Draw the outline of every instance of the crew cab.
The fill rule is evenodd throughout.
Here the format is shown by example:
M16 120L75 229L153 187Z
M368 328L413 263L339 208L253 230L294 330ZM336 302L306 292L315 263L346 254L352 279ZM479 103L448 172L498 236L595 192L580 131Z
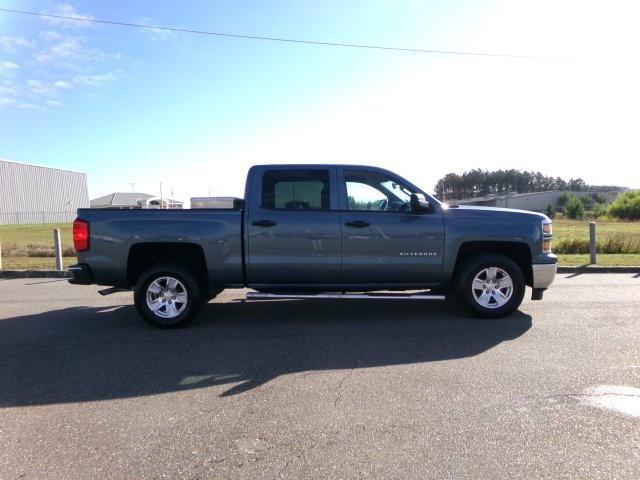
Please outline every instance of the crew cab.
M448 206L393 172L380 168L357 165L260 165L248 171L244 198L223 209L168 210L164 209L79 209L73 228L78 264L68 268L74 274L71 283L110 286L104 293L132 288L137 310L146 321L159 328L184 327L196 314L200 306L227 288L251 288L248 299L283 298L362 298L380 300L442 300L449 297L458 299L480 318L503 317L520 307L527 286L532 288L532 299L539 301L555 277L557 258L551 251L552 227L550 219L543 214L517 210L467 206Z

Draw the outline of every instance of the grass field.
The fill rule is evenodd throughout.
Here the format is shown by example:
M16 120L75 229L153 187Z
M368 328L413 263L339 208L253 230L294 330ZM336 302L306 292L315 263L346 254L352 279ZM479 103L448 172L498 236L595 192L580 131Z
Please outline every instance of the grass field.
M3 270L55 270L55 258L51 257L18 257L2 256L2 266ZM63 257L63 263L65 268L77 262L76 257Z
M604 254L640 254L640 222L629 222L605 220L596 220L596 228L597 252ZM589 252L589 222L584 220L555 219L553 223L555 238L553 244L553 250L560 254L585 254Z
M63 247L73 248L72 231L72 223L64 223L62 224L56 224L12 225L0 225L0 241L2 245L4 255L10 255L12 250L26 249L38 247L43 248L49 248L53 249L53 230L57 228L61 229L61 238Z
M597 257L597 265L604 266L640 266L640 254L599 254ZM580 266L589 264L590 259L589 254L558 254L558 264L562 266Z
M63 224L31 225L10 225L0 226L0 242L2 246L2 267L6 270L33 269L53 269L55 265L53 245L53 229L61 228L65 267L75 262L72 245L72 226L68 223ZM618 253L612 254L598 253L598 264L608 266L640 266L640 222L597 221L596 231L601 252L604 248L618 247L629 252L625 254ZM554 251L558 252L560 265L574 266L587 264L589 260L588 249L589 230L588 221L558 219L554 221Z
M61 237L64 257L63 262L65 267L76 262L73 250L72 226L69 222L64 224L6 225L0 225L0 242L2 246L2 269L7 270L55 270L54 243L53 230L57 228L61 229Z

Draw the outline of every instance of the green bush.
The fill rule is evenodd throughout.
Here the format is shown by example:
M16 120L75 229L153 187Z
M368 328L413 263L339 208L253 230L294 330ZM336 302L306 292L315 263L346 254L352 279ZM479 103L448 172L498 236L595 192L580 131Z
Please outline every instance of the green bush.
M566 205L574 195L569 192L565 192L559 197L558 201L558 205L561 207L565 207Z
M566 217L570 219L584 219L585 213L585 208L583 204L575 195L571 195L570 200L566 204L564 209Z
M592 211L593 217L598 218L603 216L607 214L607 208L604 204L600 203L594 203Z
M555 217L556 213L556 209L554 207L550 202L546 208L545 213L550 219L556 218Z
M584 196L580 196L579 199L582 203L585 208L585 210L589 210L591 209L593 204L593 200L590 196L586 195Z
M634 192L626 192L618 196L614 202L609 207L608 212L610 216L622 219L633 220L640 220L640 191Z

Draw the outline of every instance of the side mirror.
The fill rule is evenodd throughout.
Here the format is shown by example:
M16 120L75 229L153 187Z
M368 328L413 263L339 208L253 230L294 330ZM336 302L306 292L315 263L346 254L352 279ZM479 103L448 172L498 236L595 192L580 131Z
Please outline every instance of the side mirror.
M420 214L430 211L431 207L429 202L427 201L425 196L421 193L412 193L410 199L411 213Z

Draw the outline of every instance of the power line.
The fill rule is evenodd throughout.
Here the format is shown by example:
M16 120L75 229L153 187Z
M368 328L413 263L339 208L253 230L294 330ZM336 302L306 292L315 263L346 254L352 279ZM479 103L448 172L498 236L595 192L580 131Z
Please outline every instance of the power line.
M333 42L275 37L217 32L182 28L167 26L161 26L87 18L69 16L0 8L1 12L27 15L81 22L157 30L204 35L234 38L265 41L292 43L310 45L368 49L402 52L433 54L474 56L495 57L523 59L548 60L552 58L547 57L480 52L444 50L433 50L417 48L408 48L378 45Z

